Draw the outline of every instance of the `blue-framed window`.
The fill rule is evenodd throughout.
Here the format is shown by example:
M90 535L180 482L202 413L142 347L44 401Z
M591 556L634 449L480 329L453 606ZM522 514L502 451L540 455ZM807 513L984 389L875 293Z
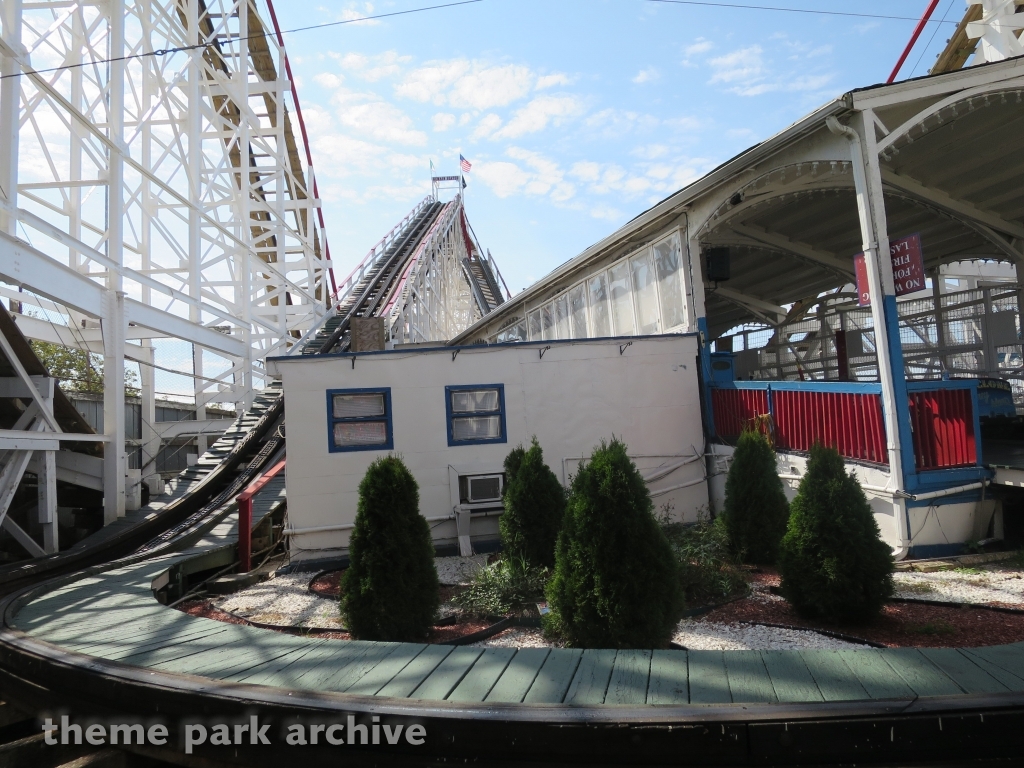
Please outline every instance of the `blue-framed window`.
M445 388L447 419L448 445L452 446L507 442L505 411L504 388L502 384L449 386Z
M340 389L327 391L328 434L330 452L374 450L393 450L393 437L390 388L369 388L365 389Z

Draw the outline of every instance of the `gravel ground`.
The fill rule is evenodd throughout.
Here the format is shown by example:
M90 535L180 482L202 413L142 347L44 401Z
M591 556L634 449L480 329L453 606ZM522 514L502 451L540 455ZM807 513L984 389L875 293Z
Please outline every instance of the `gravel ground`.
M435 566L438 573L440 584L456 586L470 584L475 573L487 565L487 555L480 554L468 557L443 557L435 558Z
M723 623L698 619L685 619L678 626L672 641L691 650L783 650L806 649L844 649L865 648L870 646L848 642L807 630L793 630L747 624Z
M913 572L899 572L895 574L896 592L897 597L923 599L957 603L991 604L1024 607L1024 571L1017 567L998 564L927 573Z
M338 601L309 593L307 587L312 573L296 573L279 576L228 596L212 601L215 607L234 613L256 622L281 625L328 628L342 627Z
M471 644L470 647L490 647L523 648L553 647L552 643L544 638L541 630L533 628L513 628L504 631L488 639Z

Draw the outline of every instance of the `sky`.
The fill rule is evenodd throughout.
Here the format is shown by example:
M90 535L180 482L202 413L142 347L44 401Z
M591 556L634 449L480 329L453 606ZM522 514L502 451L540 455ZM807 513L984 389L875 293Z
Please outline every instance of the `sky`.
M885 81L927 4L927 0L747 0L745 4L911 18L896 20L627 0L483 0L477 3L285 34L285 39L309 136L338 281L430 191L430 162L443 174L457 174L460 153L472 163L466 195L467 214L482 245L491 251L513 295L670 194L848 90ZM326 2L279 0L275 8L284 30L436 5L450 0L397 0ZM963 0L942 0L899 77L925 74L964 12Z

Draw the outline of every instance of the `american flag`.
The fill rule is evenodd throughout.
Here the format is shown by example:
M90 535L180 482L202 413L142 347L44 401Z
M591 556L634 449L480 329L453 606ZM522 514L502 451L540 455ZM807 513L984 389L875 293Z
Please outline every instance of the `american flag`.
M466 173L470 172L471 168L471 163L467 160L460 153L460 164L462 172Z

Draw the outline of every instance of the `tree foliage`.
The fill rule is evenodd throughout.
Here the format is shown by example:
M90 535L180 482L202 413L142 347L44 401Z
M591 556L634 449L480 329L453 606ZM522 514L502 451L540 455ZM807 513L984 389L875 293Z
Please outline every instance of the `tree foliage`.
M347 626L356 638L369 640L402 641L423 641L432 626L439 604L439 586L434 561L434 550L428 525L419 512L418 485L400 457L389 455L375 460L368 469L359 487L358 511L349 546L350 564L342 579L342 612Z
M557 543L555 573L546 592L552 610L545 628L558 633L572 646L590 648L662 648L669 640L684 607L677 565L670 545L656 519L647 486L622 442L613 439L610 444L602 443L574 477L563 527Z
M33 340L30 343L34 352L46 368L50 375L58 380L61 387L65 392L75 392L95 394L102 394L104 390L103 357L97 354L64 346L60 344ZM133 371L126 368L124 378L126 394L138 395L138 375Z
M817 445L812 448L806 472L793 503L787 532L782 542L779 561L783 593L800 615L829 621L854 623L868 621L879 613L885 601L893 592L893 559L889 547L880 538L880 533L863 490L852 473L846 473L842 458L835 449Z
M565 510L565 492L557 477L544 462L542 450L535 436L526 451L520 446L512 450L505 461L507 488L504 497L504 512L499 522L503 551L507 556L524 558L531 566L553 568L555 559L555 547Z
M766 436L757 430L745 430L739 438L727 479L724 511L722 515L732 548L744 561L768 566L776 562L779 546L786 531L789 509L782 482L777 473L775 454Z

